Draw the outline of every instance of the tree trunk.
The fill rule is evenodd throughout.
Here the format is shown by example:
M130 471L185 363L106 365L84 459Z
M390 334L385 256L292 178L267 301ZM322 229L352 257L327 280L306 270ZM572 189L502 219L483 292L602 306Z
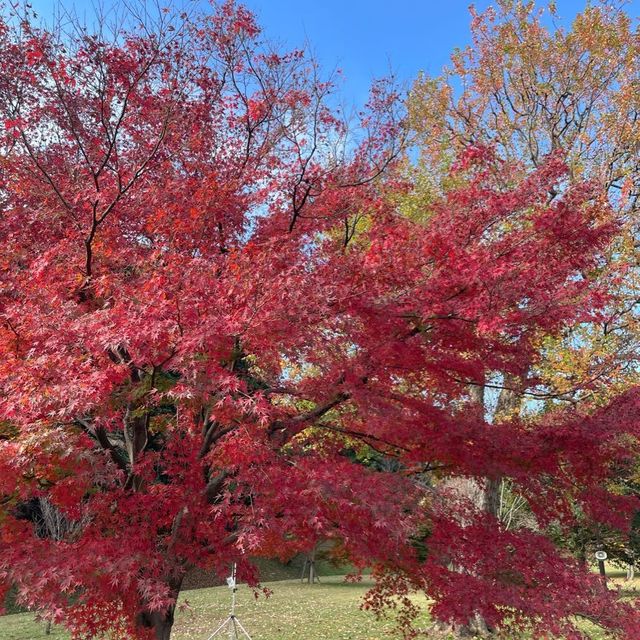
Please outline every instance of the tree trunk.
M170 640L171 632L174 620L173 613L173 612L169 615L156 614L153 626L155 634L155 640Z
M315 560L316 556L317 544L307 555L305 558L302 571L301 582L304 582L306 576L308 584L312 585L316 582L320 583L320 579L317 574Z
M497 518L499 516L500 506L500 491L502 484L502 479L497 479L489 478L486 479L483 494L483 502L482 507L483 511L489 513Z
M182 582L182 576L178 579L171 579L168 583L171 595L175 599L173 604L165 611L143 611L138 618L138 625L154 631L154 640L170 640L172 628L174 623L174 617L177 598L179 594Z
M454 489L473 503L478 510L492 515L498 519L500 515L500 492L502 484L502 478L498 477L474 478L467 478L455 477L445 482L446 486ZM521 384L520 379L511 374L503 374L504 387L499 394L492 417L494 423L507 420L518 414L521 406L522 396L517 391ZM493 631L488 625L480 613L476 611L466 624L453 626L445 625L438 625L438 632L446 634L455 638L463 638L486 637L492 635ZM485 386L481 384L474 384L469 387L470 402L464 410L474 412L478 420L483 421L487 420L487 405L485 395Z
M480 510L491 514L497 517L499 515L501 478L486 478L482 480L472 481L474 486L471 491L469 496ZM494 415L495 419L502 419L513 410L519 401L514 392L503 390L498 399ZM481 385L475 385L470 390L472 402L472 411L477 412L479 419L485 420L485 388Z
M501 389L496 405L494 415L494 422L499 422L508 420L519 415L522 402L522 395L518 391L523 381L518 377L512 374L503 374L503 381L504 388Z
M164 612L160 611L146 611L140 614L138 620L139 626L149 629L154 629L154 640L170 640L171 632L173 626L175 606L171 606L170 609Z
M626 575L626 579L627 581L631 581L634 579L635 575L635 568L633 563L631 563L627 565Z
M502 483L502 478L491 477L480 480L466 479L464 493L475 503L479 510L486 512L498 518L500 510L500 491ZM508 419L520 411L521 397L516 391L519 381L514 375L504 374L504 389L502 389L498 398L493 416L495 422ZM485 637L491 635L493 631L480 613L476 612L473 617L468 623L452 630L454 637L466 638L477 637ZM479 419L484 420L486 408L485 387L481 385L473 385L470 389L472 411L476 411Z
M491 633L481 615L477 614L465 625L456 625L439 622L434 623L428 632L428 637L449 640L470 640L476 638L490 637Z
M154 627L156 640L170 640L171 631L173 626L174 620L173 612L172 610L170 617L164 617L164 619L158 620Z

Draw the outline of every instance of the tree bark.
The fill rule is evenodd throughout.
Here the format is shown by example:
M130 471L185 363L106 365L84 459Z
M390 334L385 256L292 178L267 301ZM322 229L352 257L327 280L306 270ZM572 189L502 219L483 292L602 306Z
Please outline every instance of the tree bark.
M170 640L170 637L174 620L173 611L164 615L158 612L154 612L152 615L153 625L155 636L155 640Z
M172 628L174 623L174 617L176 605L182 582L182 577L174 579L169 579L168 584L171 595L174 599L174 603L164 611L144 611L139 615L138 620L139 626L149 629L153 629L154 633L154 640L170 640Z
M481 478L461 477L454 477L445 481L445 486L452 488L475 505L478 511L491 514L497 519L500 517L500 494L502 483L502 478L498 476ZM518 390L522 382L518 377L511 374L503 374L503 388L498 397L492 417L494 423L507 420L518 414L520 410L522 397ZM493 631L479 612L475 612L466 624L453 626L447 625L437 625L438 632L454 638L470 638L491 636ZM476 418L480 421L487 421L487 407L484 384L480 383L469 386L470 401L464 410L474 413ZM487 428L491 428L490 423Z
M500 505L500 496L501 478L486 478L482 480L474 480L470 482L474 485L469 487L469 493L468 497L475 503L479 510L486 512L498 517ZM475 385L470 389L470 393L472 401L472 406L471 410L477 412L479 419L485 419L485 387L481 385ZM498 399L495 412L495 417L498 418L504 415L506 411L511 409L514 399L515 394L507 395L503 389Z
M502 479L488 478L485 481L484 485L482 499L483 497L482 510L498 518L500 509L500 491L502 483Z
M171 606L167 611L145 611L139 614L137 622L139 626L148 629L154 629L154 640L170 640L171 633L174 621L174 616L175 606Z
M463 491L474 503L480 510L499 518L500 513L500 490L503 478L497 477L489 477L482 479L465 479ZM516 391L520 382L517 377L510 374L504 374L504 386L499 395L493 416L494 422L507 420L520 410L521 397ZM476 612L472 619L466 624L452 630L454 637L465 638L490 636L493 632L480 613ZM474 385L470 388L471 404L470 409L476 412L479 419L484 420L486 408L485 385Z
M316 556L317 544L306 556L304 561L301 578L301 582L304 582L306 576L307 580L307 583L313 585L316 581L320 584L320 579L318 575L317 575L315 562Z
M626 575L626 579L627 581L631 581L634 579L635 575L635 569L634 565L631 563L627 565Z
M518 391L522 384L522 380L519 377L512 374L505 373L503 376L503 388L500 392L493 415L493 422L497 423L510 420L515 416L519 415L522 403L522 395ZM500 518L500 492L502 484L502 478L490 478L486 480L484 510L497 518Z

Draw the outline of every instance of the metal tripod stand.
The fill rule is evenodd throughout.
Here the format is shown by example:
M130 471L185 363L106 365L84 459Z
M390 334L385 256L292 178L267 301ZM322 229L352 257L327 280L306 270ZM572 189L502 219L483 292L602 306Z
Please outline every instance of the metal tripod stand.
M236 580L236 563L232 564L232 574L227 579L227 583L232 592L231 610L229 615L213 633L207 640L211 640L217 636L222 638L222 634L227 631L229 640L238 640L243 637L248 640L252 639L235 614L236 596L237 589Z

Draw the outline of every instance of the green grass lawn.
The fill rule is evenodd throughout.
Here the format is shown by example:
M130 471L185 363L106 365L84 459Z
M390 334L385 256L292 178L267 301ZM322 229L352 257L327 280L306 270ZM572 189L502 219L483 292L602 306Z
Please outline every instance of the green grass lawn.
M254 640L388 640L400 637L393 633L394 620L376 620L374 616L359 609L360 600L372 583L365 581L359 584L344 583L341 576L321 577L322 583L311 586L298 580L290 580L265 583L274 593L268 598L261 597L256 600L249 588L241 587L238 592L237 616ZM230 594L228 587L214 587L183 592L179 602L190 606L177 612L173 636L177 640L206 640L229 614ZM54 627L50 635L45 635L45 624L35 622L33 613L22 613L0 617L0 640L69 640L70 636L60 628ZM623 585L625 597L636 597L640 590L640 578L626 584L612 571L612 585ZM583 628L592 640L602 640L605 635L586 623ZM429 619L425 616L416 622L418 627L427 628ZM418 604L425 604L424 598L415 598ZM227 640L228 635L217 636L222 640Z
M377 621L373 615L359 609L361 598L371 583L345 584L340 576L322 577L322 583L311 586L296 579L264 584L274 592L269 598L260 597L257 601L248 588L239 588L236 615L254 640L372 640L379 640L400 637L392 634L394 624L392 620ZM180 640L206 640L229 613L230 593L226 586L183 592L179 602L189 604L189 609L178 611L172 639ZM45 635L44 623L35 623L31 612L0 617L0 639L5 640L68 640L70 636L59 628L53 628L51 635ZM227 640L228 635L221 635L221 640ZM427 624L426 617L421 623Z

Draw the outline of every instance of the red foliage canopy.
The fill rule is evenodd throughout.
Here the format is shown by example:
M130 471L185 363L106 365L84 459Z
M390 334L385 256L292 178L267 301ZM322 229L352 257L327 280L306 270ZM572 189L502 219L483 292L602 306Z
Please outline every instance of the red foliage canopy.
M572 615L590 616L605 626L638 638L638 617L537 533L510 531L457 497L426 490L412 480L417 470L438 467L443 475L513 479L543 524L551 518L570 523L576 503L600 520L624 527L627 521L603 486L613 466L627 462L629 438L638 434L633 393L589 419L559 414L536 426L515 421L493 426L465 407L470 383L481 383L490 371L521 372L531 363L536 335L587 317L601 297L588 276L615 228L585 185L548 204L547 193L563 176L563 163L555 156L525 181L507 188L509 172L484 149L470 149L454 170L465 175L464 184L434 206L429 224L415 224L398 214L384 191L403 184L376 180L398 150L394 95L377 85L365 121L370 134L356 146L348 144L340 121L324 104L331 85L318 81L315 67L299 51L282 56L260 46L258 27L246 10L227 2L206 19L173 21L163 14L157 33L120 33L113 41L81 33L63 42L21 20L0 22L1 215L0 439L0 580L18 585L21 602L47 611L81 638L116 626L121 636L168 638L183 574L192 566L214 567L224 576L231 561L239 561L241 577L254 581L249 556L289 556L326 537L337 541L336 551L359 565L375 564L381 583L369 600L375 605L410 588L424 589L436 600L434 615L463 623L478 610L494 625L533 623L539 634L572 630ZM355 453L364 446L400 461L401 473L380 471L359 462ZM59 536L39 525L34 499L46 499L65 519Z

